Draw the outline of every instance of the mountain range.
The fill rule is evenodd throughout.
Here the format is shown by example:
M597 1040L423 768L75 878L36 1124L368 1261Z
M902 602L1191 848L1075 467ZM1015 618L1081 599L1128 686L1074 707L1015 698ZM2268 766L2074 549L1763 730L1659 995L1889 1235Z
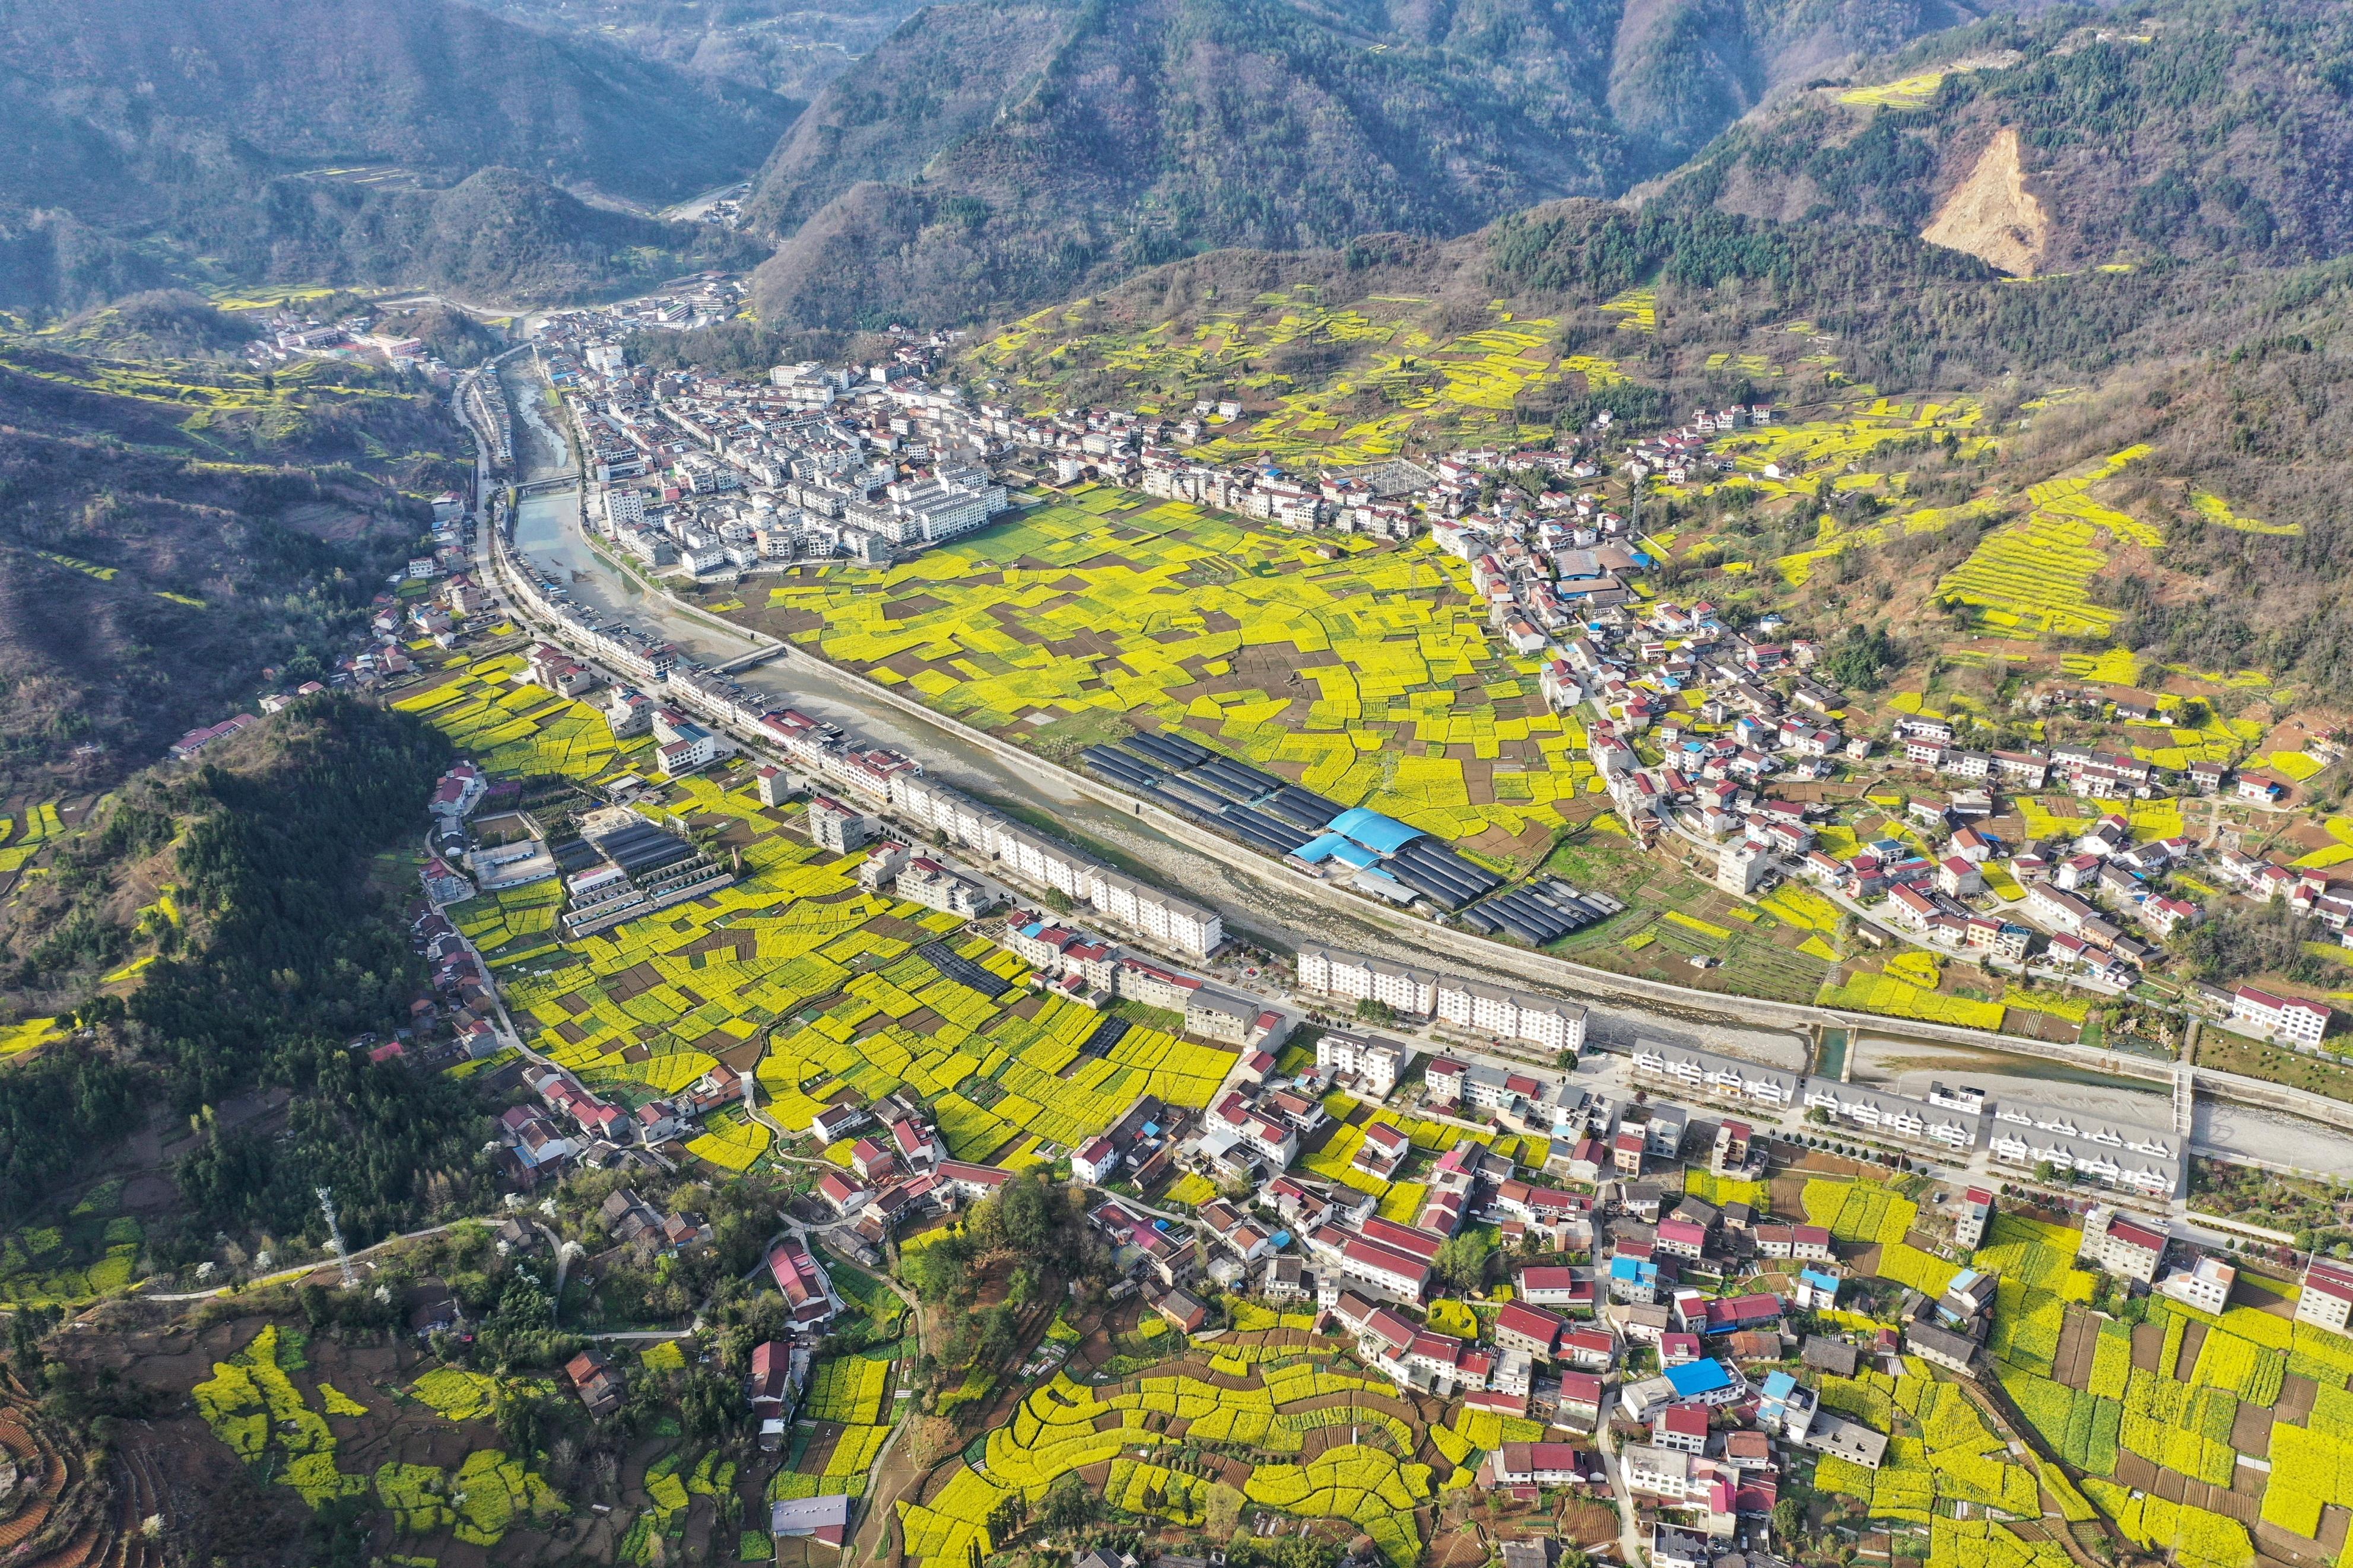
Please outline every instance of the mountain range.
M1872 68L1867 87L1842 81L1790 94L1734 129L1663 184L1663 200L1794 222L1858 224L1904 229L1980 256L2016 275L2227 255L2269 266L2341 255L2353 237L2339 183L2353 150L2353 28L2339 7L2300 3L2262 7L2193 0L2105 15L2071 8L2033 16L2004 16L1926 39Z
M763 315L817 325L873 324L891 315L939 323L1082 289L1188 252L1222 245L1326 247L1377 229L1459 235L1513 210L1562 195L1613 195L1680 163L1771 92L1825 66L1978 15L1938 0L1862 0L1830 7L1798 0L1628 5L1617 0L1137 0L1119 5L1063 0L973 0L927 8L820 93L765 163L744 206L747 226L782 243L757 282Z
M14 155L0 165L0 305L72 309L173 279L416 282L490 291L575 292L630 276L629 254L730 255L705 232L591 207L583 194L650 204L671 201L750 171L771 148L797 107L774 94L661 66L592 37L545 34L448 0L332 0L290 6L253 0L70 0L67 5L12 7L0 26L0 118L11 127Z

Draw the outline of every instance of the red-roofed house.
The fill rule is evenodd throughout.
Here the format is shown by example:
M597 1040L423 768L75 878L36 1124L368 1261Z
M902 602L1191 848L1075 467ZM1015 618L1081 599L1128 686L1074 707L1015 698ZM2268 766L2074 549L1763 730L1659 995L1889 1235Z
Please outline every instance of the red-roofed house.
M1584 1483L1589 1471L1583 1453L1572 1444L1549 1442L1525 1443L1505 1443L1495 1452L1489 1467L1492 1485L1547 1487Z
M1515 1294L1521 1300L1535 1305L1556 1308L1592 1310L1595 1304L1595 1287L1588 1273L1565 1266L1540 1266L1521 1269L1515 1279Z
M1493 1339L1497 1346L1524 1349L1534 1356L1550 1359L1565 1324L1561 1319L1546 1310L1516 1300L1504 1304L1494 1323Z
M1338 1266L1343 1278L1360 1281L1385 1294L1419 1303L1426 1293L1430 1275L1430 1265L1416 1257L1369 1240L1359 1235L1345 1239L1340 1246Z
M1651 1439L1654 1446L1695 1454L1704 1453L1707 1446L1710 1425L1709 1414L1704 1406L1672 1404L1658 1412L1652 1421Z
M841 1171L828 1171L819 1180L818 1186L819 1194L838 1214L846 1217L867 1205L872 1197L871 1190Z
M824 1267L798 1238L788 1237L771 1246L766 1258L768 1268L785 1298L793 1322L797 1325L824 1324L835 1314L835 1305Z
M1603 1378L1597 1373L1586 1372L1564 1372L1560 1377L1558 1411L1561 1418L1569 1424L1589 1430L1598 1426L1606 1391Z
M1098 1135L1080 1146L1071 1156L1072 1177L1082 1182L1099 1183L1106 1179L1117 1167L1119 1157L1116 1144L1107 1136Z
M2295 1320L2343 1334L2353 1322L2353 1267L2315 1257L2307 1267L2296 1305Z

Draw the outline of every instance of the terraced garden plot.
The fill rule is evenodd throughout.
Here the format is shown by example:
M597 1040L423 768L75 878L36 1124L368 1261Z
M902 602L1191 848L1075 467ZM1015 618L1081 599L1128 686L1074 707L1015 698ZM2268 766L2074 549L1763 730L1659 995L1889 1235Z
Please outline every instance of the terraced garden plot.
M1367 463L1452 440L1517 439L1515 405L1530 389L1556 384L1608 386L1628 379L1614 360L1559 352L1556 321L1517 319L1499 307L1490 307L1491 324L1440 341L1420 322L1428 299L1374 297L1337 310L1321 303L1314 285L1302 284L1228 307L1185 330L1173 321L1124 331L1057 306L1024 318L969 352L966 363L1012 383L1017 401L1034 411L1066 405L1065 384L1073 373L1113 375L1129 402L1173 414L1240 387L1252 404L1273 403L1272 410L1221 426L1198 453L1208 462L1262 460L1300 468ZM1345 356L1339 369L1299 377L1250 364L1294 345L1322 345Z
M652 740L647 735L618 742L597 710L527 683L521 655L507 654L470 661L449 677L395 700L394 707L420 716L448 735L456 746L487 772L509 777L558 777L586 784L608 777L651 753Z
M1137 729L1173 728L1349 805L1366 805L1482 853L1538 843L1563 821L1556 804L1599 791L1578 730L1548 713L1534 692L1535 666L1494 643L1468 587L1467 569L1424 540L1400 547L1343 536L1339 559L1323 560L1324 542L1242 527L1187 504L1095 489L881 572L849 568L771 588L766 607L742 617L779 631L864 675L909 689L939 710L1060 758Z
M137 1219L117 1212L123 1184L117 1179L92 1187L55 1224L28 1224L0 1234L0 1301L25 1304L75 1303L124 1291L137 1278L139 1257L146 1237Z
M302 1367L299 1341L271 1323L191 1391L198 1411L217 1438L248 1464L266 1466L270 1478L295 1489L314 1509L336 1499L365 1499L392 1514L397 1531L423 1536L447 1531L456 1541L480 1547L496 1546L519 1521L547 1521L565 1512L565 1504L540 1475L499 1449L470 1451L455 1469L386 1461L370 1474L344 1473L338 1468L338 1440L325 1416L362 1417L368 1408L326 1384L318 1390L319 1407L290 1373ZM449 1420L472 1420L490 1414L482 1375L437 1368L418 1380L417 1396ZM432 1388L451 1408L426 1396L427 1381L439 1378Z
M1435 1459L1451 1474L1464 1475L1476 1458L1472 1443L1452 1433L1442 1445L1419 1428L1411 1408L1385 1384L1328 1370L1332 1342L1280 1331L1235 1334L1192 1350L1189 1357L1116 1384L1088 1388L1061 1373L1024 1399L1008 1423L989 1433L977 1458L925 1502L899 1505L911 1560L951 1554L976 1539L988 1552L987 1521L1002 1499L1018 1490L1034 1503L1063 1474L1101 1472L1103 1494L1119 1510L1193 1525L1204 1515L1208 1482L1196 1464L1178 1468L1172 1457L1207 1442L1224 1457L1224 1476L1261 1508L1307 1518L1345 1520L1373 1537L1397 1568L1418 1561L1422 1545L1413 1510L1437 1495ZM1501 1442L1501 1426L1483 1436Z
M1893 973L1857 971L1841 984L1824 984L1815 1000L1816 1005L1999 1032L2007 1015L2004 1005L1950 994L1915 984Z
M2026 498L2034 510L2026 518L1987 537L1966 561L1936 585L1936 596L1977 607L1983 626L1998 634L2026 639L2043 635L2105 637L2113 630L2116 613L2093 602L2088 584L2108 561L2100 538L2153 547L2162 542L2162 534L2148 525L2090 500L2087 489L2147 455L2147 448L2136 447L2116 453L2084 475L2031 486Z

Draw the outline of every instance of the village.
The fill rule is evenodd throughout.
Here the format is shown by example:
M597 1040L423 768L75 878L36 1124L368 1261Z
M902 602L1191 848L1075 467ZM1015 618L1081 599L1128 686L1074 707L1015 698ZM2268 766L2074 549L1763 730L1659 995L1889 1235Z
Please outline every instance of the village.
M1710 602L1681 603L1641 586L1666 555L1635 521L1644 487L1731 466L1712 444L1774 417L1765 405L1699 411L1679 430L1618 444L1603 421L1564 451L1466 451L1294 481L1267 468L1203 466L1183 454L1230 412L1206 403L1182 420L1092 411L1025 418L934 384L950 339L904 340L891 361L866 367L778 366L767 382L630 367L618 340L628 323L585 312L554 318L537 351L565 403L591 479L589 521L646 569L725 588L839 560L874 564L917 555L1005 517L1024 488L1099 484L1192 500L1283 529L1391 540L1421 536L1462 564L1493 635L1536 665L1544 704L1583 733L1583 761L1638 847L1676 846L1735 899L1756 900L1799 882L1875 945L1946 958L2098 1002L2147 989L2170 1007L2296 1050L2317 1050L2334 1015L2324 1000L2256 986L2206 987L2168 975L2169 942L2227 900L2284 909L2341 942L2353 905L2319 870L2242 850L2295 795L2293 780L2202 756L2176 770L2147 761L2133 728L2184 719L2178 701L2068 681L2042 683L2019 697L2027 712L2067 713L2084 743L1986 745L1980 719L1870 709L1833 681L1818 642L1786 637L1776 615L1736 627ZM1096 778L1274 858L1289 869L1499 940L1546 948L1617 910L1609 893L1550 879L1514 887L1430 834L1327 797L1165 730L1090 748L1078 762ZM579 646L665 698L662 742L700 755L704 727L755 732L822 764L811 744L859 761L834 782L887 799L890 773L920 764L839 740L829 727L782 711L652 635L570 606L565 586L522 568ZM1594 489L1613 468L1627 476L1623 501ZM2335 741L2312 736L2316 769L2342 754ZM948 838L991 854L987 835ZM616 707L617 733L640 721ZM2210 830L2187 826L2202 805Z
M1108 1489L1102 1520L1152 1531L1163 1562L1216 1553L1181 1466L1222 1453L1260 1542L1293 1530L1401 1567L1472 1517L1521 1568L1600 1557L1686 1564L1800 1563L1859 1544L1948 1562L2001 1531L2001 1561L2072 1561L2097 1514L2257 1533L2283 1561L2335 1529L2137 1438L2087 1453L2059 1410L2118 1404L2106 1342L2165 1318L2330 1365L2353 1309L2353 1269L2191 1205L2190 1128L2096 1116L1956 1079L1915 1095L1853 1080L1852 1051L1790 1068L1679 1040L1594 1038L1588 1005L1488 978L1307 942L1271 955L1229 933L1220 916L929 774L921 760L768 697L628 621L600 615L444 497L431 542L380 604L369 640L321 682L265 696L266 712L337 688L376 690L448 732L464 754L428 802L413 939L430 977L405 1030L350 1042L374 1062L465 1077L495 1099L501 1255L535 1255L543 1215L609 1248L582 1262L586 1281L712 1264L715 1193L776 1205L753 1283L777 1313L743 1366L738 1416L774 1468L762 1489L771 1550L847 1549L870 1530L913 1560L984 1558L1063 1475ZM2173 889L2181 868L2342 929L2327 880L2184 832L2152 836L2138 807L2176 789L2273 810L2284 786L2204 763L2181 777L2102 745L1968 749L1965 725L1911 712L1861 725L1816 645L1638 587L1656 556L1591 489L1528 509L1478 504L1493 471L1525 458L1582 486L1596 455L1466 453L1423 470L1421 489L1257 514L1300 530L1410 531L1462 566L1490 626L1536 664L1542 702L1577 721L1594 779L1639 848L1683 854L1726 897L1833 901L1864 940L1959 955L2046 983L2119 994L2167 961L2161 939L2202 913ZM733 483L597 486L610 542L648 568L694 574L688 528L711 530L727 581L848 558L900 559L986 525L1015 486L1176 483L1155 441L1083 445L1097 430L975 427L923 380L934 344L878 374L772 380L814 406L775 428L688 376L638 414L685 398ZM1537 946L1622 912L1612 893L1552 874L1512 884L1435 836L1162 730L1085 751L1079 768L1324 881L1504 944ZM1040 1184L1068 1195L1099 1258L997 1362L878 1373L873 1336L907 1308L937 1325L930 1268ZM1391 1438L1308 1446L1309 1463L1398 1468L1379 1504L1328 1505L1262 1442L1231 1447L1191 1379L1203 1363L1301 1424L1292 1357L1397 1426ZM1054 1430L1059 1409L1124 1412L1088 1444L1050 1453L1021 1414L918 1476L885 1465L900 1423L1003 1397ZM2244 986L2183 997L2221 1029L2316 1053L2332 1017L2320 1003ZM570 1356L560 1386L592 1423L636 1407L677 1370L596 1342ZM2116 808L2062 841L2005 833L2004 797L2056 790ZM1986 1474L1891 1542L1882 1492L1947 1497L1921 1444L1958 1446ZM479 1324L453 1290L427 1288L406 1310L419 1344L462 1343ZM588 342L568 385L610 395L636 374ZM1197 1436L1128 1418L1172 1375ZM1697 462L1726 413L1634 459ZM827 439L860 459L783 479ZM944 453L965 509L933 530ZM2107 723L2116 701L2078 689L2050 699ZM186 758L256 721L242 715L182 739ZM1901 786L1864 838L1852 799ZM746 493L778 531L741 537ZM2204 1364L2168 1342L2167 1377Z

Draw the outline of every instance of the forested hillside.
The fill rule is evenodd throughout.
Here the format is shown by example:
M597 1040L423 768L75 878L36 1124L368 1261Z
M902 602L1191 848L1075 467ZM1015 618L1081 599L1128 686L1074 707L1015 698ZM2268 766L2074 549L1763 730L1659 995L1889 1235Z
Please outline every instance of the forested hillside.
M444 1078L371 1066L343 1047L353 1033L401 1022L417 963L396 917L414 885L371 880L371 855L417 831L422 800L449 757L446 741L413 719L337 697L303 702L219 748L198 769L142 774L101 805L51 852L49 874L20 891L6 925L5 1004L12 1013L44 1013L64 1002L83 1031L0 1071L0 1225L16 1225L92 1161L142 1132L153 1114L175 1121L255 1087L291 1091L286 1127L205 1135L177 1173L193 1211L189 1234L206 1242L217 1226L292 1235L316 1226L314 1184L334 1184L348 1230L372 1238L417 1213L429 1175L461 1181L482 1139L466 1089ZM99 988L106 970L152 954L129 984ZM150 1251L168 1260L174 1241L150 1235Z
M1801 5L1623 6L1613 0L1502 0L1487 5L1298 5L1286 0L1141 0L1120 5L1049 0L974 0L926 9L820 95L768 161L744 209L748 225L786 243L760 275L757 300L766 320L815 326L955 321L1094 285L1210 245L1328 246L1380 229L1451 236L1551 196L1609 195L1679 162L1778 85L1858 48L1883 48L1970 15L1938 4L1868 0L1831 10Z
M2341 199L2340 174L2353 151L2353 28L2341 7L2309 0L2255 5L2242 0L2172 0L2100 13L2078 6L2001 19L1937 36L1836 84L1810 90L1726 135L1669 185L1666 200L1793 220L1860 222L1905 229L1983 256L2014 273L2040 273L2222 255L2270 266L2337 256L2353 241L2353 220Z
M431 519L423 500L461 479L468 448L437 395L368 368L311 361L265 375L209 353L236 336L236 319L185 296L137 299L45 336L0 339L0 787L109 781L155 758L179 733L248 705L267 667L297 682L330 668L392 567L411 556Z
M13 154L0 169L0 306L74 309L181 277L419 282L477 291L567 292L680 261L709 236L595 210L557 188L593 189L646 202L670 201L750 171L773 145L796 107L768 92L684 74L592 39L548 37L448 0L281 5L249 0L72 0L52 7L15 7L0 26L0 84Z
M472 0L481 8L543 31L589 34L691 73L764 89L791 100L805 100L875 45L920 5L920 0L827 0L815 5L801 0Z

